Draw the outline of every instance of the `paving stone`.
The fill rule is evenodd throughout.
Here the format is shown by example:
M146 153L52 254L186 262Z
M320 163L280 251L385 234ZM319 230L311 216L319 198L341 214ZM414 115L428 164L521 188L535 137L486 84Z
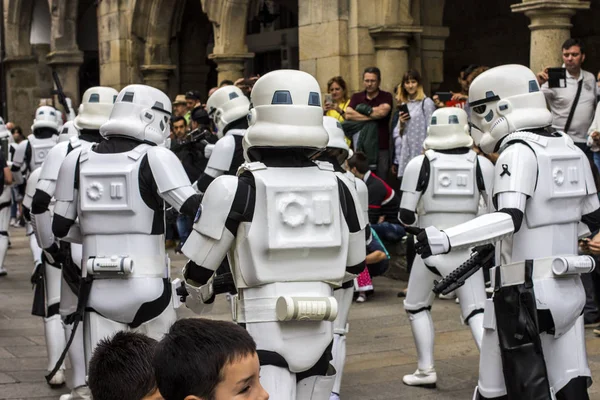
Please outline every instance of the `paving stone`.
M438 389L428 389L409 387L402 383L402 376L415 371L417 360L412 333L402 300L395 295L406 283L378 276L373 282L377 293L362 304L353 304L349 316L350 330L347 336L347 359L340 397L345 400L470 400L477 382L479 357L469 329L460 322L460 308L453 300L435 300L431 313L435 324L435 349ZM29 281L32 265L27 241L24 237L24 229L11 230L13 246L9 251L6 259L9 275L0 279L0 400L11 399L57 400L67 389L51 390L44 380L47 364L42 318L30 315L32 291ZM590 367L595 378L600 370L600 341L589 329L586 333ZM230 306L223 296L218 296L209 319L230 320ZM179 277L186 258L172 252L172 277ZM199 317L183 306L176 311L179 318ZM589 391L591 400L600 400L600 384L594 384Z

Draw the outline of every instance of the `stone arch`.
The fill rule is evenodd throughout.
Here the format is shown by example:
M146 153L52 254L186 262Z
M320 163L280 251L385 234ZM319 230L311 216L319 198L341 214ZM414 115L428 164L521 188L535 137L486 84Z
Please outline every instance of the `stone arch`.
M4 0L5 12L5 42L7 59L22 56L30 56L32 52L29 40L30 33L30 29L23 29L23 27L30 27L32 19L33 0Z
M218 65L217 70L219 72L218 79L219 82L225 79L234 81L243 76L244 66L245 61L255 55L249 53L246 43L246 33L248 16L250 7L256 8L256 2L251 2L251 0L201 0L203 9L212 23L214 31L214 45L213 52L209 57Z

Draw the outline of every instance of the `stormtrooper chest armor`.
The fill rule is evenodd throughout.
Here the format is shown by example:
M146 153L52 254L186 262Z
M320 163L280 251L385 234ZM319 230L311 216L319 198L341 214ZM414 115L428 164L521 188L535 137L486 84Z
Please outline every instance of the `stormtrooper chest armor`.
M42 165L46 158L51 148L55 146L57 142L57 138L55 135L51 138L40 139L35 137L33 134L28 138L29 144L31 147L31 157L29 165L30 170L32 171L38 168Z
M139 176L141 160L151 146L141 145L128 152L112 154L99 154L85 148L81 151L79 162L79 213L82 232L84 235L144 234L151 234L154 211L145 204L141 196L139 184Z
M260 163L251 163L241 167L253 173L256 188L255 207L252 222L239 224L232 263L238 287L252 287L274 282L299 281L341 281L345 272L349 232L340 205L340 197L337 179L333 171L321 170L319 166L304 168L268 168Z
M434 213L455 213L476 214L479 206L479 191L477 185L477 155L472 150L465 154L448 154L428 150L425 154L430 164L430 175L427 188L421 198L418 209L419 215Z

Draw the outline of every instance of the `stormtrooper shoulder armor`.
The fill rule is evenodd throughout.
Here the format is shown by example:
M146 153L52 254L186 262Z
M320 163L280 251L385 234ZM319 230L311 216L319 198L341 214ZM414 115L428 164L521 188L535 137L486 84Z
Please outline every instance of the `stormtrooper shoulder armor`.
M68 151L69 142L61 142L56 145L49 151L45 161L41 169L40 180L50 180L54 181L58 179L58 176L60 168L67 155Z
M538 164L536 156L533 150L528 145L518 142L509 145L502 151L496 163L495 168L494 186L493 190L494 196L500 193L507 192L516 192L524 194L528 196L532 196L535 190L538 172Z
M234 154L236 145L235 142L235 138L229 134L218 140L213 149L208 162L207 168L211 168L215 170L223 171L227 171L230 169Z
M208 188L202 200L202 211L206 210L211 212L202 212L198 221L195 222L194 229L204 235L216 240L220 240L222 235L225 224L233 204L238 185L238 178L235 176L223 175L214 180Z
M158 146L152 146L147 152L149 165L160 193L164 193L177 188L190 185L189 179L181 166L181 162L173 152L166 148Z
M427 157L426 155L419 155L411 160L406 167L402 181L401 190L403 192L408 192L413 193L420 192L419 186L419 182L421 179L421 171L423 167L424 162ZM433 154L435 153L431 151L427 151L427 153ZM430 171L426 171L427 173ZM428 159L427 162L428 165Z
M61 201L70 202L74 200L74 192L75 186L74 186L76 178L75 174L81 153L81 150L77 150L69 153L61 165L59 172L59 177L55 191L54 196L57 201Z

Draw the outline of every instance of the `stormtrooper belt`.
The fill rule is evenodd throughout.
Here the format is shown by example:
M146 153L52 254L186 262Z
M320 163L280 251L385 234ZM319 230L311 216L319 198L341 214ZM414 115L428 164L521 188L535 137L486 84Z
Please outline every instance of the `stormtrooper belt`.
M533 260L532 280L538 280L570 275L580 274L593 271L595 264L594 259L590 256L585 255L583 256L565 255ZM490 272L492 287L496 288L524 284L525 282L526 261L521 261L492 268Z
M300 321L334 321L337 316L338 310L338 305L335 297L310 297L288 296L246 299L240 299L236 295L236 303L233 312L233 319L239 323L280 322L295 320Z

